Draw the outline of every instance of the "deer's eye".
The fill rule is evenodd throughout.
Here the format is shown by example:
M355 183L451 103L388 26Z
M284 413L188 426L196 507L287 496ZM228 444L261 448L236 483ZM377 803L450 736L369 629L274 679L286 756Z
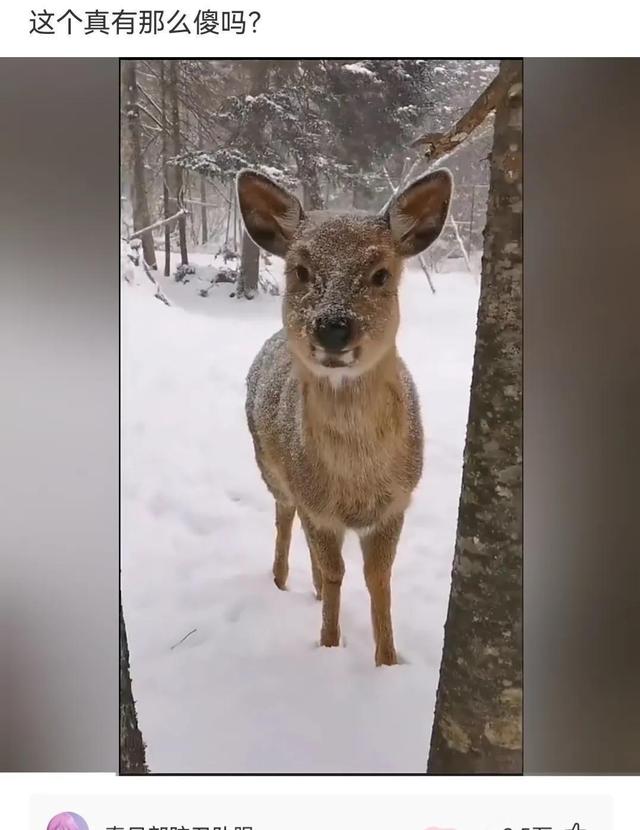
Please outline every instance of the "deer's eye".
M381 286L385 284L391 276L390 272L386 269L379 269L375 271L371 278L372 283L377 286Z
M306 267L302 265L298 265L294 270L296 275L298 279L301 283L305 283L309 282L310 277L310 273Z

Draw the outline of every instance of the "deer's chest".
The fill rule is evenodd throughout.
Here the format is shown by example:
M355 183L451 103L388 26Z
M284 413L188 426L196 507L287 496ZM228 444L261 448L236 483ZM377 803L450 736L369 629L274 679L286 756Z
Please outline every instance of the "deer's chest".
M419 478L421 466L421 448L402 427L394 430L376 426L338 432L326 424L320 434L315 434L313 442L301 446L301 457L297 466L300 476L298 489L304 506L319 523L338 525L354 529L369 527L383 521L385 517L405 510Z

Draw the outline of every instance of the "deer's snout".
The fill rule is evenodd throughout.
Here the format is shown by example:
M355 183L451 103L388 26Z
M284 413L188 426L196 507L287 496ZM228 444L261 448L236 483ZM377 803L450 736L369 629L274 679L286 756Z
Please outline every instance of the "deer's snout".
M318 319L315 324L314 336L319 345L327 351L332 352L339 352L345 350L353 336L354 328L353 321L344 316L325 316Z

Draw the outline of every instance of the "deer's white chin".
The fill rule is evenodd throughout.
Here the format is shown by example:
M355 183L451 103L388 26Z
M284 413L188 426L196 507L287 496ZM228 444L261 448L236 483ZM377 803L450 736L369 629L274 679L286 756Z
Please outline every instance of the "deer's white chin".
M305 362L310 370L316 377L328 379L333 388L338 388L344 383L355 380L362 374L363 368L354 349L336 355L332 355L320 348L312 348L311 356Z
M338 389L345 383L352 382L362 376L369 369L362 359L361 351L359 347L336 354L328 352L320 347L314 345L306 348L293 348L292 353L299 362L303 366L317 378L327 379L333 388Z
M313 362L324 368L333 369L340 369L353 367L357 360L357 349L346 350L338 353L330 353L320 347L314 346L312 349L312 358Z
M363 371L361 367L357 365L345 366L325 366L316 362L311 369L316 376L328 379L332 387L337 388L346 383L352 382L362 375Z

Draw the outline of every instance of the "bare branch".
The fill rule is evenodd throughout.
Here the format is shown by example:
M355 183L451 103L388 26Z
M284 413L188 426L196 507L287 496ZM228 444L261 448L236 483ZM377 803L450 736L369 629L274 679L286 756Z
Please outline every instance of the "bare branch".
M424 155L431 163L452 152L479 127L502 99L514 82L518 80L521 70L521 61L502 61L501 69L497 76L449 131L445 133L429 133L420 137L411 143L411 147L424 147Z
M182 643L191 635L196 632L197 632L197 628L195 628L190 631L180 640L176 643L170 647L170 651L174 649Z
M426 262L423 254L418 255L418 260L425 274L430 288L433 294L436 294L436 289L432 281L430 273Z
M160 130L164 129L160 121L143 105L138 102L137 107L141 111L156 124Z
M453 212L450 212L448 217L451 224L453 228L456 238L459 247L462 252L468 271L471 272L472 270L470 259L465 247L461 236L459 231L458 224L454 217Z
M145 98L154 108L162 116L162 109L144 89L142 86L139 86L139 91Z
M185 204L193 204L206 207L217 208L221 207L217 204L215 204L198 200L190 199L184 199ZM226 195L225 198L226 200Z
M170 217L156 222L146 227L136 231L130 235L129 239L133 239L140 236L144 233L163 226L175 220L188 213L186 209L182 208L176 213Z
M383 166L383 171L387 180L389 186L394 195L398 189L398 185L394 185L387 167L386 162Z

